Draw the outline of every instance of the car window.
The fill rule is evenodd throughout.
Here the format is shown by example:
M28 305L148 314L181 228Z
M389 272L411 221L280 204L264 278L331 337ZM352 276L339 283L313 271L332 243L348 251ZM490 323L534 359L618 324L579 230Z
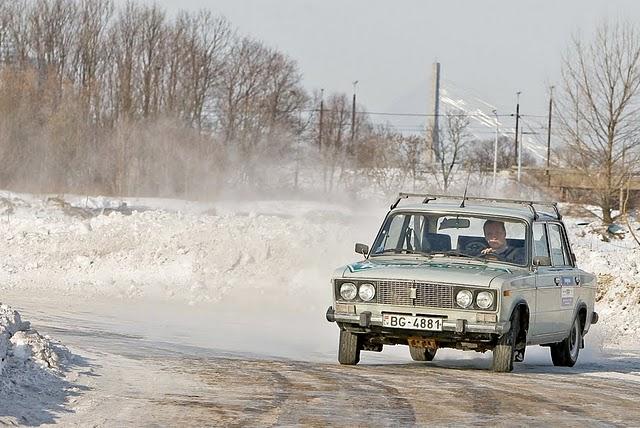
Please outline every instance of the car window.
M381 233L376 242L374 248L374 253L380 253L386 250L415 250L420 248L421 237L424 224L424 217L412 214L397 214L390 218L386 226Z
M489 222L499 229L503 246L497 246L491 241L496 250L490 259L521 265L526 265L527 251L525 244L526 238L526 225L523 221L501 218L491 218L457 214L415 213L393 213L386 221L379 235L374 243L372 254L418 252L430 254L458 252L457 256L479 257L484 256L483 251L491 247L485 235L485 225Z
M569 261L562 237L560 226L552 223L548 225L549 242L551 251L551 260L553 266L566 266L570 264Z
M549 257L549 252L547 240L547 236L546 229L544 223L535 223L533 226L533 242L534 256Z

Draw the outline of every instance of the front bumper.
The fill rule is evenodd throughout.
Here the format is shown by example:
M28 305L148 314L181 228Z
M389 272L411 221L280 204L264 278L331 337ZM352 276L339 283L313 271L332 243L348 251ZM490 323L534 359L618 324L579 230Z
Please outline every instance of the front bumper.
M443 320L443 331L462 334L467 333L473 333L496 334L501 335L509 331L511 322L507 321L494 323L472 323L465 319ZM359 314L350 314L336 313L333 307L329 307L326 314L326 319L330 322L334 322L354 324L363 328L368 328L372 326L378 327L382 327L382 317L372 316L371 312L364 311Z

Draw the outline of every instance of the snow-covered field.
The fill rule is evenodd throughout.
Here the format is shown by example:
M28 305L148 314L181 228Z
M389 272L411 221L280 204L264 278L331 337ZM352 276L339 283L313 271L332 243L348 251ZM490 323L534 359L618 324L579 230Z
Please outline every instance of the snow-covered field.
M66 326L79 330L109 326L127 334L139 334L154 340L172 341L230 352L242 352L319 361L333 361L335 326L325 323L323 315L331 300L327 280L333 268L358 257L353 252L353 242L371 243L388 204L357 205L304 201L275 201L200 203L173 200L141 199L118 200L105 198L36 196L1 192L0 205L0 301L39 319L46 330L47 319L66 316ZM610 347L636 347L640 336L640 250L628 233L605 243L597 232L594 217L572 213L566 220L580 267L601 277L596 307L602 321L588 338L598 349ZM82 358L33 330L5 305L0 310L1 403L5 397L23 394L26 398L17 405L29 407L29 391L50 389L49 399L61 406L74 392L69 380L82 364ZM215 326L225 319L224 330Z

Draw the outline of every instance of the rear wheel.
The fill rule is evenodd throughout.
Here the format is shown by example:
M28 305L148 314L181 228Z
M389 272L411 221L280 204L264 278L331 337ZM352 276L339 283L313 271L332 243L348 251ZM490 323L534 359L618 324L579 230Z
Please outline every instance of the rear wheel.
M511 318L511 327L509 331L501 336L493 350L493 366L492 368L494 372L511 372L513 369L513 365L515 353L515 346L519 334L520 324L520 311L516 309Z
M414 361L432 361L436 355L437 349L432 349L420 347L409 346L409 349L411 357Z
M358 335L352 333L346 330L340 330L340 334L338 356L339 363L343 365L354 365L358 364L360 358L361 344Z
M573 367L577 361L583 338L582 337L582 328L579 316L577 314L573 322L569 336L561 342L552 344L550 348L553 365L558 366Z

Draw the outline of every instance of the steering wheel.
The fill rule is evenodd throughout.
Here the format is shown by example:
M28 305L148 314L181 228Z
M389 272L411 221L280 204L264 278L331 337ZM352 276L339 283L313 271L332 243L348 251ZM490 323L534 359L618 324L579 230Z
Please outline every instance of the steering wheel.
M476 241L471 241L464 246L464 252L471 255L477 256L481 255L481 251L487 247L482 242Z

